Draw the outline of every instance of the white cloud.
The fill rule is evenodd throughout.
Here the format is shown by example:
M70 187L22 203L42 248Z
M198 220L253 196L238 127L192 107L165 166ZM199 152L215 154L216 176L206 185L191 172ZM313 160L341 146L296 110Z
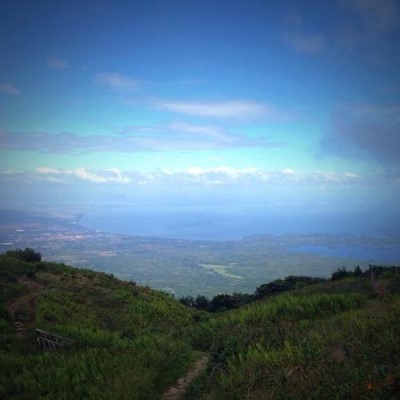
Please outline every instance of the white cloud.
M219 138L223 137L224 139L226 136L226 134L220 127L211 125L196 125L187 123L177 122L175 123L171 123L168 127L172 130L189 134L201 135Z
M130 179L122 174L120 170L116 168L112 168L99 171L92 170L85 167L72 170L67 170L45 167L40 167L35 170L36 175L40 176L44 176L48 179L55 179L60 182L64 181L60 177L60 176L76 178L80 180L95 183L118 183L125 184L130 182ZM66 184L69 181L65 180Z
M95 82L99 85L107 87L110 89L118 91L128 91L136 89L139 85L139 81L123 75L113 72L115 73L99 73L95 75Z
M74 169L61 169L49 167L40 167L33 171L4 171L0 172L2 179L33 183L40 181L55 183L72 184L82 183L97 184L165 185L169 186L184 185L218 186L247 185L262 185L272 187L281 187L297 185L302 187L308 186L344 185L364 182L360 176L350 171L342 173L331 171L323 171L319 170L307 172L299 171L289 168L285 168L280 171L265 170L252 167L237 168L228 166L207 168L192 166L185 169L159 169L148 172L133 170L123 172L116 168L97 170L85 167Z
M283 174L287 176L292 176L296 173L293 169L289 168L284 168L282 171Z
M91 152L122 152L129 153L141 151L179 151L183 150L192 151L212 149L265 147L263 148L281 147L283 143L270 141L269 137L251 137L241 134L226 131L216 126L208 125L198 125L183 123L174 123L169 125L162 126L144 127L131 126L109 135L91 135L85 136L67 132L56 133L42 132L13 132L0 129L0 148L11 150L34 151L40 153L69 154L81 154Z
M92 171L86 168L80 168L73 171L73 174L83 180L95 183L114 183L125 184L130 183L130 179L126 176L123 175L121 171L115 168L108 169L101 171Z
M61 174L66 173L63 170L59 169L52 168L48 167L40 167L36 168L36 171L42 174Z
M295 50L301 53L311 55L319 53L325 49L327 45L325 36L321 34L308 34L301 32L294 33L286 33L284 36L285 41Z
M12 84L10 83L0 83L0 93L2 93L14 96L18 95L20 92L20 90Z
M225 131L221 128L217 126L213 125L200 125L185 123L178 122L168 125L168 130L172 132L181 133L194 139L196 138L201 139L205 141L205 143L212 142L219 143L220 146L230 147L231 146L241 146L241 144L246 147L245 143L246 141L245 136L231 133ZM262 146L261 140L258 144ZM251 139L247 139L249 142L250 145Z
M220 167L208 168L190 167L182 171L177 171L174 173L182 179L190 181L191 180L208 184L223 184L248 181L261 178L266 173L251 167L241 168L237 168L222 166Z
M246 100L224 101L217 102L215 101L204 101L202 102L190 101L158 100L154 102L154 106L158 109L176 113L200 117L223 118L254 118L270 116L274 116L276 112L273 108L262 103Z
M360 181L360 177L358 174L351 172L346 172L340 173L332 171L321 170L317 170L309 172L299 171L289 168L282 169L283 181L292 182L298 182L302 184L315 184L320 185L337 183L338 184L343 184Z
M68 62L64 59L57 57L51 57L47 59L47 64L50 68L58 70L63 70L69 67L69 66Z
M126 172L126 175L130 177L132 183L140 180L140 184L152 184L156 183L169 184L195 184L215 186L221 185L258 184L277 186L281 186L297 184L302 186L307 185L347 184L361 181L361 178L356 174L352 172L346 172L342 173L331 171L322 171L318 170L309 172L299 171L289 168L285 168L280 171L274 171L250 167L238 168L226 166L207 168L192 166L181 170L161 169L148 173L141 173L137 171Z
M359 175L355 173L351 172L337 173L330 171L317 170L311 174L311 176L316 182L333 183L343 183L352 182L356 181L359 177Z

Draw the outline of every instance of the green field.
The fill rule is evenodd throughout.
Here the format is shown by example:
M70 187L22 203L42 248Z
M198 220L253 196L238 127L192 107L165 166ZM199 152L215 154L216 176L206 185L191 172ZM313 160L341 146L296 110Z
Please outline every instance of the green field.
M232 279L244 279L244 277L230 273L230 272L227 271L233 266L231 265L226 265L206 264L199 264L200 266L204 268L208 271L214 272L216 274L220 275L220 276Z

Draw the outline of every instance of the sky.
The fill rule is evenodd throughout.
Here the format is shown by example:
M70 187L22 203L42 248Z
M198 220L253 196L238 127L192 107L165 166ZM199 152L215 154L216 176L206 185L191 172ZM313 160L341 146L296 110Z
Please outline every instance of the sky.
M9 207L31 203L71 202L94 203L133 203L137 201L198 201L212 199L278 204L283 207L368 210L384 207L391 216L398 215L400 186L400 2L395 0L270 1L258 0L235 1L181 0L113 1L3 0L0 5L0 185L0 206Z

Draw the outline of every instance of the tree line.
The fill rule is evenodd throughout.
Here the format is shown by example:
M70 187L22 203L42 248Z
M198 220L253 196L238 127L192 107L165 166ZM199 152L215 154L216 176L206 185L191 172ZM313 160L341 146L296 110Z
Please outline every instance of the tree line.
M330 278L326 278L303 276L290 276L260 285L253 294L240 293L226 294L219 294L215 296L210 300L205 296L199 295L196 297L190 296L186 296L179 298L180 303L190 307L211 312L220 312L240 307L251 302L276 295L287 291L301 288L305 286L331 281L336 281L352 277L360 277L367 276L378 277L387 272L398 274L398 267L392 266L384 266L370 265L368 269L364 271L358 265L353 271L349 270L344 267L339 268L332 273Z

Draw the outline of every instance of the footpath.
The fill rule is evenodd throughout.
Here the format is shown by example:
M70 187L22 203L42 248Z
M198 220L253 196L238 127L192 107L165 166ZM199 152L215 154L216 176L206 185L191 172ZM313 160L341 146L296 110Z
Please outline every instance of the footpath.
M206 356L195 362L185 376L179 378L177 382L172 386L167 389L163 394L162 399L167 400L176 400L181 399L184 395L190 383L206 369L208 362L208 357Z

